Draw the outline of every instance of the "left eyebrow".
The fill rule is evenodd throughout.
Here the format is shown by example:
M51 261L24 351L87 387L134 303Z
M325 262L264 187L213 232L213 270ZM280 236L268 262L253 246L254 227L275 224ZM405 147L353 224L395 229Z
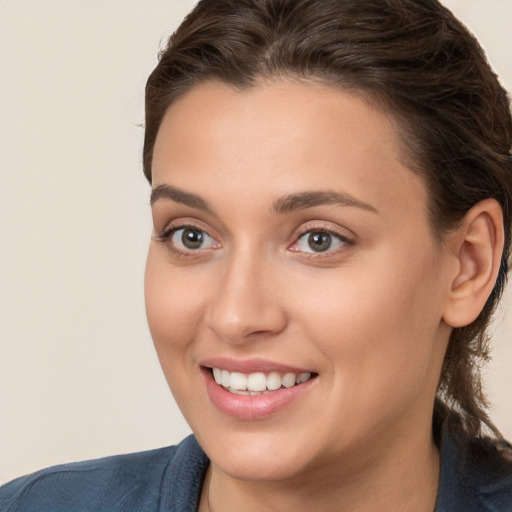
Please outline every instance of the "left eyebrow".
M274 202L271 208L271 212L275 214L282 214L297 210L301 210L322 205L335 205L359 208L374 213L378 213L377 209L371 205L360 200L347 193L331 191L308 191L291 194L283 197Z

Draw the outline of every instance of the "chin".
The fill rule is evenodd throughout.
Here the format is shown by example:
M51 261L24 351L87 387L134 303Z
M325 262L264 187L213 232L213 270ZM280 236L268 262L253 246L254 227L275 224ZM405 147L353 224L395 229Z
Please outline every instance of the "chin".
M196 434L197 439L203 448L208 454L213 464L231 477L239 480L250 481L278 481L293 478L307 469L309 458L308 452L312 448L310 436L304 436L310 439L309 443L304 441L299 432L293 432L288 429L284 432L272 431L269 426L269 431L264 433L260 430L252 433L244 432L226 433L222 438L211 433L204 436Z
M302 466L301 461L295 460L285 460L278 456L274 456L266 452L260 453L257 457L238 454L224 454L218 458L218 464L213 458L211 462L226 474L235 479L245 481L282 481L290 479L298 475Z

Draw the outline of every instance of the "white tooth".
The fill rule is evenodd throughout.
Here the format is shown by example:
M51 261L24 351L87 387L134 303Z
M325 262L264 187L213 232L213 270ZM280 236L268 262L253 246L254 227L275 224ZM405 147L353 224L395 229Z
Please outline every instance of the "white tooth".
M217 368L213 368L213 375L215 380L217 384L222 384L222 372L221 370Z
M230 383L229 387L232 389L241 390L246 390L247 388L248 379L246 375L238 372L232 372L230 375Z
M293 373L288 373L283 376L282 381L282 385L287 388L293 387L295 385L296 379L296 375Z
M309 372L304 372L297 376L296 383L299 384L303 383L310 379L311 375L311 373Z
M227 388L228 387L230 386L230 372L226 370L222 370L221 373L221 382L222 386Z
M282 384L281 375L277 372L271 372L267 377L267 383L266 385L267 389L272 391L280 388Z
M267 380L265 374L261 372L253 373L248 376L247 386L247 390L260 392L265 390L267 385Z
M250 393L250 392L244 390L230 389L229 388L229 392L230 392L234 394L242 395L246 395Z

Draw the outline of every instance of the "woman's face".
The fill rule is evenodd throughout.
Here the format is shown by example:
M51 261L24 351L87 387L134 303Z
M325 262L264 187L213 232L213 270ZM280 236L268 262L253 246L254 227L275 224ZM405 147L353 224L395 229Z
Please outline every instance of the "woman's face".
M400 156L396 131L390 118L352 94L321 85L275 82L242 92L213 82L194 87L169 109L160 128L154 150L152 210L155 228L148 255L145 286L148 321L160 361L174 396L196 436L215 465L232 476L244 479L284 479L316 469L385 453L400 446L411 446L421 433L429 432L434 398L449 330L442 320L449 289L449 258L433 235L428 221L426 189L421 179L405 166Z

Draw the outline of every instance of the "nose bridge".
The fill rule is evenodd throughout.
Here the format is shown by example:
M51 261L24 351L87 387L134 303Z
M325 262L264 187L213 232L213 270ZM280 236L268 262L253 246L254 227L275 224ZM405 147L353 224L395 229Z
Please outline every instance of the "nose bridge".
M227 342L240 344L257 335L262 336L274 334L281 331L284 327L286 322L285 315L277 299L276 289L271 280L274 274L271 261L253 247L247 245L234 250L224 263L225 266L214 297L212 298L207 316L207 323L217 336Z

